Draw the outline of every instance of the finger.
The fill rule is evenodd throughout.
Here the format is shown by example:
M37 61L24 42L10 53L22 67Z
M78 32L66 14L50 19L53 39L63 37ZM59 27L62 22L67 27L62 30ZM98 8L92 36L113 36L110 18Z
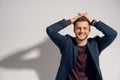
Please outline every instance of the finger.
M86 16L87 14L87 12L83 13L78 13L79 16Z
M83 14L87 15L89 13L86 12Z
M87 16L87 12L86 12L82 14L84 15L82 16Z
M80 16L83 14L79 13L77 14Z

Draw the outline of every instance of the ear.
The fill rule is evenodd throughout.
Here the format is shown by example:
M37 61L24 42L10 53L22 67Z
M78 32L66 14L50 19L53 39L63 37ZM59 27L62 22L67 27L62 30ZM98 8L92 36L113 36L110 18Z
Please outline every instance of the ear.
M91 26L89 26L89 32L91 32Z

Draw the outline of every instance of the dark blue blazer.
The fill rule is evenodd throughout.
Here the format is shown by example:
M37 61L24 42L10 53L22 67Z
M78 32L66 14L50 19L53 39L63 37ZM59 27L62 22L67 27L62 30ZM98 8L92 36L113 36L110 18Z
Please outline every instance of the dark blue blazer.
M56 80L67 80L68 75L70 72L76 59L78 52L78 48L77 43L75 37L73 37L69 35L68 34L64 36L59 33L58 32L68 26L68 25L65 19L62 20L53 24L48 27L47 28L46 30L48 35L53 42L57 45L60 50L61 54L61 60L59 68L57 73ZM100 21L98 22L97 22L95 27L105 35L101 37L97 36L93 37L95 38L88 38L87 46L93 61L95 65L96 69L97 70L99 79L97 80L103 80L99 64L99 56L102 50L106 48L107 46L111 44L117 35L117 32L107 25Z

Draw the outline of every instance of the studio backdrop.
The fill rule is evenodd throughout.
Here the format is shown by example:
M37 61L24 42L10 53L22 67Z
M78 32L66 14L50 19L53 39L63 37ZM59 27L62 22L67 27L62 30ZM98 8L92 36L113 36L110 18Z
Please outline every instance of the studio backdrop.
M63 19L68 19L73 17L77 15L78 12L88 12L89 16L94 19L99 20L104 22L116 30L117 30L118 34L118 35L114 42L108 47L104 50L100 56L100 65L102 72L104 80L120 80L120 34L119 36L120 30L120 0L0 0L0 80L54 80L57 72L58 67L60 62L60 58L61 58L59 50L54 44L48 37L46 33L46 28L50 25L54 23ZM67 34L74 36L73 29L73 25L70 25L70 26L59 32L64 35ZM95 37L93 36L98 35L102 36L103 34L97 30L96 30L93 26L90 34L89 37Z

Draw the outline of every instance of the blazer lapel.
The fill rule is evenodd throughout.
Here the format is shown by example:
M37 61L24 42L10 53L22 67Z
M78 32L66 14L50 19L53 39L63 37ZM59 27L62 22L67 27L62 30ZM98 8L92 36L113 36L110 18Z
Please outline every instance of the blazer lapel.
M76 40L76 38L71 39L73 40L73 63L75 63L78 53L78 46Z
M96 54L95 51L94 47L91 46L93 45L88 42L87 45L88 49L93 60L94 61L96 66L98 67L96 64L97 63L96 58L97 58L95 54Z
M74 54L74 63L75 63L78 53L78 46L76 45L73 47L74 51L73 56Z

